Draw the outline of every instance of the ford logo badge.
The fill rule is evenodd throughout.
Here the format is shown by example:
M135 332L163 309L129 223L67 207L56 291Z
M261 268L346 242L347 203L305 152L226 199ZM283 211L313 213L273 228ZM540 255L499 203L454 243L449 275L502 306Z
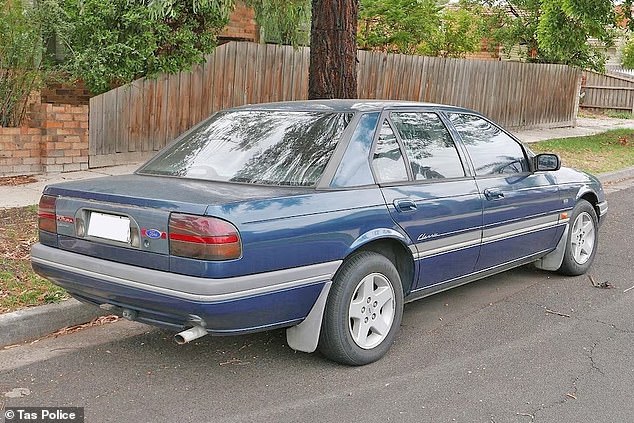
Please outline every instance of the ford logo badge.
M158 239L162 237L162 232L158 230L154 229L148 229L145 231L145 235L149 238L154 239Z

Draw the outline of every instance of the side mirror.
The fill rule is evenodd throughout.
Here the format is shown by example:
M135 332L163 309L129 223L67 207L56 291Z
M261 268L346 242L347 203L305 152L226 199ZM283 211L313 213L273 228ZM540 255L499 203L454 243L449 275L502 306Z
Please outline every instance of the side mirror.
M560 169L561 165L560 159L558 155L554 154L544 153L546 154L538 154L534 159L534 167L535 171L555 171Z

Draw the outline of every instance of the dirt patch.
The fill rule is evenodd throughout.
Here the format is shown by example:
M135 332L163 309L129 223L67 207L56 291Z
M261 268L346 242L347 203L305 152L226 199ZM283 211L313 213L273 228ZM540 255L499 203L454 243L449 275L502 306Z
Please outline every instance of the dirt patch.
M0 186L16 186L28 184L33 183L38 181L34 176L28 175L19 175L21 176L0 177Z
M30 248L37 240L37 212L35 207L23 207L19 208L0 209L0 257L5 259L18 260L30 259Z
M38 240L37 229L37 206L19 208L0 209L0 313L8 312L27 307L49 303L56 302L68 297L63 289L52 284L34 273L30 264L30 248Z

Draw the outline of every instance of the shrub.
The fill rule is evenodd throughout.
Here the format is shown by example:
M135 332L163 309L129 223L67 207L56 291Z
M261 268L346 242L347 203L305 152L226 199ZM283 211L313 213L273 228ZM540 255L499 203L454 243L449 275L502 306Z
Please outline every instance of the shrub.
M66 34L65 21L65 14L58 4L58 0L40 0L33 2L26 0L0 0L0 126L19 126L24 118L30 94L39 88L45 78L54 72L56 66L47 60L45 40L49 39L53 33Z

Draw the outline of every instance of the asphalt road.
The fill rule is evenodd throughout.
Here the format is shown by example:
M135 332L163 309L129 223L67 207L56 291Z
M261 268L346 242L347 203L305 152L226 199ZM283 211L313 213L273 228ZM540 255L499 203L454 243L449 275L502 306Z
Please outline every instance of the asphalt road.
M171 334L135 323L120 322L0 352L0 393L16 392L16 388L28 388L23 398L0 397L9 406L84 406L88 422L492 422L634 422L634 290L623 292L634 285L634 247L633 232L634 188L630 188L609 193L609 218L601 229L600 250L590 273L596 282L608 282L615 288L607 289L594 288L587 276L566 278L527 266L407 305L400 334L388 355L377 363L357 368L341 366L324 360L317 354L295 353L286 346L283 331L231 338L203 338L192 344L178 347L171 341Z

